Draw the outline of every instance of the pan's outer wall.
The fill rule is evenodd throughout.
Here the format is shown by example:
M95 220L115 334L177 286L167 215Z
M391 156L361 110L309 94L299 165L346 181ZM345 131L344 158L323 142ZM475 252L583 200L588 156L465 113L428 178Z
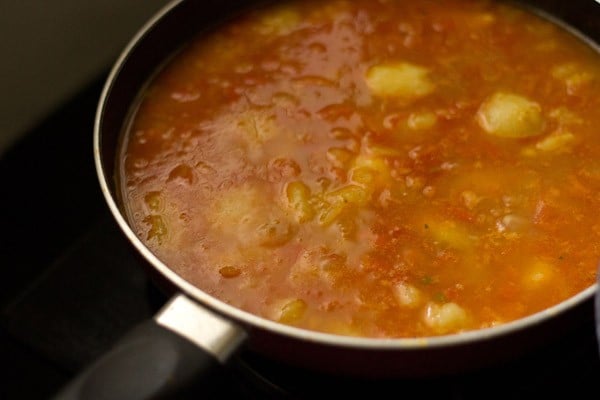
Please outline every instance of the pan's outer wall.
M363 377L420 377L456 374L509 360L545 343L593 317L593 303L590 295L569 309L551 318L538 319L532 324L506 334L445 346L352 347L321 342L307 337L303 340L260 326L250 326L242 321L236 321L249 331L248 349L290 365L305 367L321 372ZM121 207L119 189L117 185L117 158L120 154L121 136L139 93L159 67L176 51L193 36L203 29L209 29L230 16L265 2L253 0L192 0L174 2L172 7L153 23L152 27L130 48L120 68L107 83L105 96L99 107L95 134L99 139L97 164L106 180L109 193L105 193ZM600 43L600 5L593 0L531 0L521 2L543 11L573 27L595 42ZM169 295L182 291L149 262L142 263L151 279Z

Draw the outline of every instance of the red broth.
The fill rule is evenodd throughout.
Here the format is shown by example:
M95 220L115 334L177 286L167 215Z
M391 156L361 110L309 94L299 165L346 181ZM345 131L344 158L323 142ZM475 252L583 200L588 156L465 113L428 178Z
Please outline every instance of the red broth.
M600 59L597 50L566 30L525 10L495 1L358 0L354 1L299 1L253 11L193 40L149 83L131 122L120 167L122 192L132 226L149 248L173 270L204 291L232 305L265 318L311 330L367 337L425 337L490 327L529 315L565 300L593 284L600 251Z

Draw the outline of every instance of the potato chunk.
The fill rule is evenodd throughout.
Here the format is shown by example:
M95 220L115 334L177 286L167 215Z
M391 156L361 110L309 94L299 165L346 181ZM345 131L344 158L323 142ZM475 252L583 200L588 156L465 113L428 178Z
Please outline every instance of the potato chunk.
M239 187L235 187L224 192L214 203L212 208L212 212L209 217L214 226L223 229L230 230L234 230L241 224L245 224L255 219L255 215L260 211L264 211L264 205L269 199L255 187L250 185L246 185Z
M384 64L373 66L367 71L366 78L367 85L373 94L380 97L397 97L406 100L415 100L428 95L434 91L435 86L428 77L429 70L420 66L403 62L398 63Z
M412 113L409 117L407 123L408 127L413 130L424 130L432 128L437 122L437 117L435 113L431 112L422 112L418 113Z
M219 198L214 201L208 218L214 228L247 246L253 246L274 247L282 245L292 239L296 232L296 225L287 219L287 215L278 207L272 205L270 196L259 186L246 185L239 187L235 187L223 192Z
M593 79L593 75L575 63L568 63L566 64L558 65L552 69L552 76L555 78L564 82L569 94L574 94L581 88L590 83Z
M507 93L498 92L486 100L481 106L477 114L477 119L481 127L489 134L502 137L511 138L519 138L535 136L541 134L544 126L544 121L539 104L519 95Z
M468 317L466 311L455 303L452 302L441 305L434 303L429 303L426 307L424 317L425 324L438 334L443 334L459 330L465 327L468 321Z
M572 133L568 132L556 132L551 135L536 143L536 149L546 152L558 152L567 151L575 141L575 137Z
M292 324L299 321L303 317L305 313L307 308L307 304L301 299L295 299L287 303L282 307L281 312L279 319L280 322L288 324Z
M432 219L427 219L424 225L425 229L435 241L442 245L461 250L466 250L471 249L474 244L474 240L469 233L469 230L463 225L455 221L449 220L439 220L434 218Z
M563 126L568 125L579 125L583 124L584 120L578 115L576 113L565 107L559 107L554 109L549 113L549 117L557 121L559 125Z
M377 187L385 186L391 180L391 170L389 166L386 162L383 156L379 156L371 154L361 154L356 157L350 169L350 174L352 181L361 185L365 188L368 193L373 193Z
M535 289L540 288L547 284L555 277L554 266L546 261L537 259L524 266L522 282L523 286L528 289Z
M529 146L522 149L521 154L526 157L534 157L543 154L557 154L569 152L576 143L577 139L573 134L567 131L557 131L539 141L533 146Z
M423 296L420 290L414 286L406 283L398 283L394 288L394 294L396 299L400 305L410 308L414 308L420 305L422 300Z
M294 31L300 24L302 20L298 11L291 7L286 5L279 7L269 14L266 15L261 19L259 27L259 32L264 35L286 35Z
M266 114L266 113L247 111L241 115L238 124L247 141L251 144L260 145L278 135L280 130L275 123L275 116Z

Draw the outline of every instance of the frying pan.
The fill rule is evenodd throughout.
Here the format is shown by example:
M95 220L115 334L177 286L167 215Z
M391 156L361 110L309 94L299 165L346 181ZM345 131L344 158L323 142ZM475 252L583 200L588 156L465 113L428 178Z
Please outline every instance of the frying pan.
M252 0L175 0L158 12L134 37L116 62L106 82L98 107L94 129L94 155L101 188L116 222L137 253L144 259L147 273L158 286L171 296L170 301L149 321L144 322L115 345L113 349L86 369L57 394L57 399L118 399L181 398L190 388L210 381L236 352L243 348L284 363L317 371L345 376L392 378L426 377L454 374L476 369L516 357L562 333L574 322L593 314L593 296L599 287L597 283L562 303L531 316L492 328L446 336L418 339L379 339L347 337L304 330L270 321L235 308L209 295L186 281L162 262L140 241L127 222L116 182L116 160L120 153L121 135L139 94L156 71L190 39L200 31L213 28L220 22L260 3ZM568 28L595 46L600 40L600 4L592 0L566 1L556 0L523 1Z

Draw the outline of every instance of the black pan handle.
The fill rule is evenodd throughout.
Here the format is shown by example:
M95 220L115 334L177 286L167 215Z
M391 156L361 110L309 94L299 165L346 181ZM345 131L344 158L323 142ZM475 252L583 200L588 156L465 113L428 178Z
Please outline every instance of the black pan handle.
M218 375L225 371L225 365L246 338L246 333L235 324L209 311L183 295L177 295L161 310L153 320L142 323L125 336L106 354L89 366L55 396L54 400L122 400L179 399L196 398L205 386L218 381Z

